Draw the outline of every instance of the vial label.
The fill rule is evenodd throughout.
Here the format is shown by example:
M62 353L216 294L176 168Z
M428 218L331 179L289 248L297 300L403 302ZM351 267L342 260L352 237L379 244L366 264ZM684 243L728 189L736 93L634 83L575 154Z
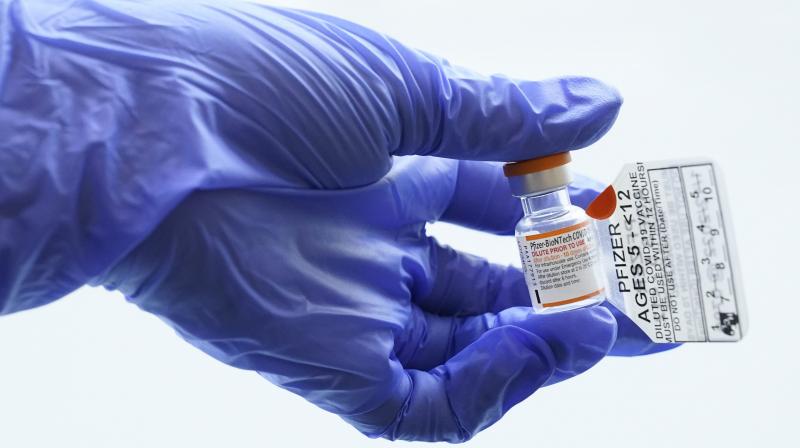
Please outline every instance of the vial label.
M599 254L594 229L588 220L565 228L543 233L530 233L519 235L517 239L525 277L534 307L539 309L560 306L595 298L604 292L604 280L598 273Z

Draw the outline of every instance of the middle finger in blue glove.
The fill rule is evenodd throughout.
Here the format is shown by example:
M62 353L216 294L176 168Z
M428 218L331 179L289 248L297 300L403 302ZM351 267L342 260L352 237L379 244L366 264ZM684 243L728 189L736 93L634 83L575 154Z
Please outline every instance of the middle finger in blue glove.
M512 266L504 266L492 263L478 256L458 251L450 247L441 245L433 238L427 238L429 247L427 277L429 286L426 291L420 291L413 299L415 303L428 312L445 315L473 315L489 312L497 312L513 306L530 306L529 294L521 270Z

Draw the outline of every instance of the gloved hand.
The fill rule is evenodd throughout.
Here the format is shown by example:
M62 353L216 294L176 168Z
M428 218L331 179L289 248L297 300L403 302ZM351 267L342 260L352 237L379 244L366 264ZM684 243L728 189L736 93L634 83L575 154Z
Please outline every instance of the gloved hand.
M274 383L338 415L369 436L421 440L464 441L500 418L509 408L540 388L585 371L608 353L640 354L654 349L626 318L601 307L545 316L531 314L522 273L440 245L425 235L425 222L443 220L495 233L510 233L521 212L497 165L480 160L519 160L590 145L612 125L621 101L615 90L587 77L532 82L478 75L352 23L322 15L237 2L28 1L0 0L0 311L11 312L47 303L88 282L122 291L131 302L163 319L190 343L227 364L256 371ZM577 203L585 203L596 191L585 182L571 190Z

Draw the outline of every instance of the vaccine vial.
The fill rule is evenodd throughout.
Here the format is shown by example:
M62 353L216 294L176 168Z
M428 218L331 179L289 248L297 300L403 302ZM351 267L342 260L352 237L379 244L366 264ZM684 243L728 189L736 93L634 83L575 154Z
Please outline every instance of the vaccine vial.
M525 278L535 313L552 313L594 305L604 301L606 292L606 277L602 264L597 232L593 222L582 209L571 204L567 188L572 179L569 165L572 156L567 152L544 157L506 164L504 170L513 195L521 199L524 215L516 226L515 231Z

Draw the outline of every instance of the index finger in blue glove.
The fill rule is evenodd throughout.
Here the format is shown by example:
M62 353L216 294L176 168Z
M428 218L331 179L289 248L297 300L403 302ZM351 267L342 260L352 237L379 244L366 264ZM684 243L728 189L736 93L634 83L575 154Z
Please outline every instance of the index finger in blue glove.
M611 347L607 339L616 323L611 315L599 308L593 317L595 330L599 333L595 342L576 346L571 333L577 323L584 323L585 316L579 313L569 313L556 317L546 314L534 314L530 307L512 307L496 313L491 312L473 316L456 317L436 315L414 307L407 328L396 337L394 350L398 359L407 368L427 370L445 363L449 359L476 341L485 333L493 329L508 325L519 327L534 333L549 334L554 342L553 350L561 355L549 383L558 382L576 375L586 370L606 354ZM559 331L561 334L550 334L550 331ZM560 325L553 325L552 321L558 321Z
M657 353L675 348L682 344L676 343L658 343L652 342L646 334L628 317L614 306L605 301L602 305L611 311L617 323L618 327L617 339L609 354L613 356L637 356Z
M501 418L510 408L532 394L540 387L581 372L598 362L610 348L616 334L616 326L609 312L600 306L556 315L534 315L522 308L507 310L494 317L483 320L474 316L463 323L457 336L470 342L453 357L430 371L411 369L405 371L412 383L410 393L395 421L378 435L392 439L464 441Z
M475 161L459 161L455 188L447 206L440 218L441 221L453 223L478 230L499 234L513 234L516 223L523 214L519 199L512 195L500 164ZM585 208L605 187L599 182L588 177L577 174L567 189L573 204Z

